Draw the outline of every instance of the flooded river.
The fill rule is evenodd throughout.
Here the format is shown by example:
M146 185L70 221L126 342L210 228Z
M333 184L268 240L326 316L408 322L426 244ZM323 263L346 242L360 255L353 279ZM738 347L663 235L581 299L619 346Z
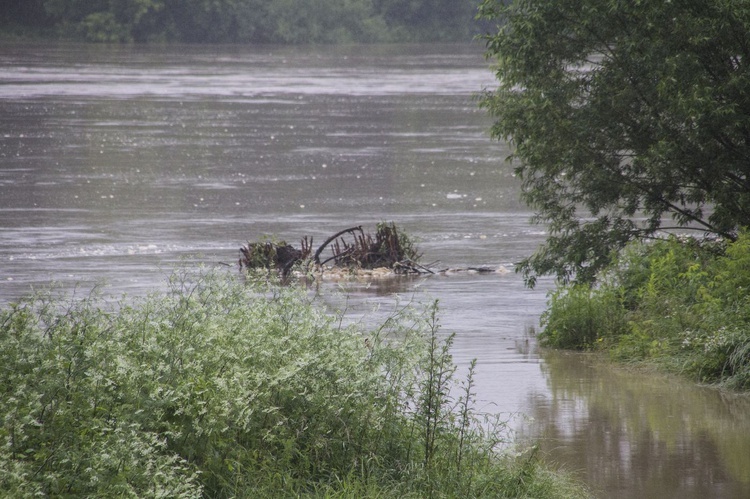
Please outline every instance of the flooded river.
M478 109L473 96L494 81L477 45L336 47L166 47L18 44L0 46L0 306L53 281L81 293L101 280L110 294L139 294L163 286L165 277L177 262L236 265L240 245L270 234L295 244L305 234L320 242L336 231L359 224L373 228L378 221L393 221L417 238L426 262L438 261L437 267L511 266L544 239L543 229L528 224L530 214L518 200L518 183L505 161L509 149L488 139L489 119ZM337 305L345 304L349 315L385 313L399 303L440 301L442 330L457 333L453 353L460 367L478 358L478 408L508 416L518 439L538 441L544 455L587 481L599 497L631 498L652 497L750 497L750 399L613 368L589 356L538 350L533 336L550 284L544 281L534 290L525 289L519 275L507 274L448 276L342 284Z

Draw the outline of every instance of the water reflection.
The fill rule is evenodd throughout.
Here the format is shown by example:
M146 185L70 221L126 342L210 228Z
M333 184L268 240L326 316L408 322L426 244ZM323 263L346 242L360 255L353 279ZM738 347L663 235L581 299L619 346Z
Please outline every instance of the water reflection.
M527 438L540 440L542 449L554 460L582 473L588 482L595 485L605 497L664 497L697 498L715 497L730 498L750 497L750 396L727 393L656 374L632 372L595 357L578 354L545 351L541 353L549 393L532 393L530 400L532 421L520 432Z

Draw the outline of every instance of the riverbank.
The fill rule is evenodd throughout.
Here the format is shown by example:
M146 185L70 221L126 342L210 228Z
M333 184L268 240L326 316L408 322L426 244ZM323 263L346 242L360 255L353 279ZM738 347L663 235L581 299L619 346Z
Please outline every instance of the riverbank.
M545 346L571 349L603 351L618 362L654 366L661 370L678 374L694 381L740 391L750 390L750 251L750 237L743 232L735 242L709 241L673 237L650 244L636 243L626 248L601 276L599 285L593 288L581 285L561 286L552 294L548 309L542 317L543 330L539 338Z
M115 304L94 296L78 300L40 295L0 311L0 386L6 395L0 402L5 444L0 450L0 491L8 495L223 497L249 496L267 497L588 497L587 491L565 474L554 472L539 460L533 447L500 452L498 445L509 446L502 421L484 418L473 407L473 365L464 379L458 375L450 354L452 336L438 336L437 308L421 311L403 310L373 330L341 327L341 319L326 313L297 288L240 281L233 273L177 272L172 276L167 293Z

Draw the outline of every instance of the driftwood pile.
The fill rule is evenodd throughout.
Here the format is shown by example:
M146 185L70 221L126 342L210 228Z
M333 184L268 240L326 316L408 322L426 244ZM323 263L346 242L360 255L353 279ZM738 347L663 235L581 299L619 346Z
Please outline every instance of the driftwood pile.
M305 236L301 241L300 248L296 248L283 241L275 242L271 241L250 243L240 248L239 269L259 269L276 270L285 277L289 275L293 268L312 267L320 272L328 266L353 271L365 269L386 268L397 274L420 274L433 272L417 262L421 257L412 240L392 223L379 223L374 235L365 232L361 226L349 228L338 232L327 239L312 253L313 238Z

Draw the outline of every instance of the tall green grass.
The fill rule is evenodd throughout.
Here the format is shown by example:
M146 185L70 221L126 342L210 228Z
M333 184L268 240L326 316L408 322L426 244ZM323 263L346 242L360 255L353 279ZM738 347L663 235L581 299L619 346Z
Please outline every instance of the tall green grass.
M172 277L168 293L113 304L96 296L76 300L40 294L6 308L0 314L0 496L9 497L462 497L582 497L586 492L566 477L546 469L531 451L510 455L497 450L505 438L501 426L486 425L473 408L473 368L460 380L450 356L451 337L440 332L436 305L420 312L406 308L370 330L342 327L339 318L324 311L303 290L269 284L242 282L227 274L180 271Z
M617 292L611 289L595 290L586 285L572 285L555 290L550 296L550 306L541 316L542 333L540 337L542 345L577 350L596 348L597 342L601 341L604 334L616 337L627 329L626 315Z
M635 243L626 248L601 276L598 287L565 286L558 288L551 297L548 310L544 313L541 340L550 347L607 350L614 359L629 362L649 362L701 382L719 384L733 389L750 390L750 236L743 232L735 243L724 243L674 237L653 243Z

